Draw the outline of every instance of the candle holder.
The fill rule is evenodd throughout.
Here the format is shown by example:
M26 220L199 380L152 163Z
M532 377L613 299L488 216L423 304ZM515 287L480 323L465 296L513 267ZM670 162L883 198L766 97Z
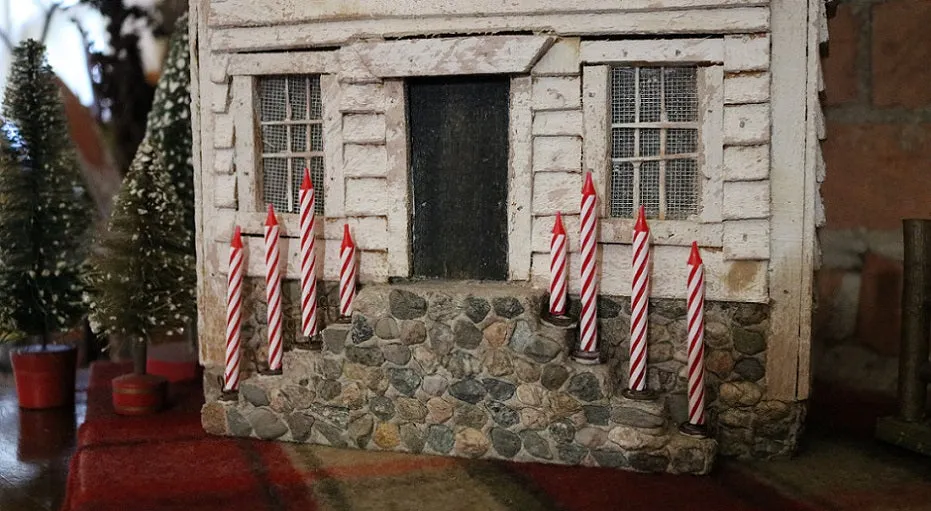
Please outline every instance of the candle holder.
M563 329L571 329L577 327L577 318L571 316L567 314L559 315L553 315L546 309L541 316L541 321L552 327Z
M322 336L319 332L312 336L301 336L299 341L295 344L295 348L307 351L322 351Z
M219 396L218 400L224 402L237 402L239 399L239 394L238 390L234 390L230 391L222 391L220 396Z
M693 424L689 422L683 422L679 427L679 432L685 435L696 438L707 438L709 435L708 429L705 425L701 425Z
M281 368L277 369L269 369L267 368L258 372L262 376L279 376L283 374L283 370Z
M584 351L577 348L570 355L573 360L574 361L580 364L589 365L597 365L602 363L605 361L601 358L601 354L599 350L591 351Z
M641 390L636 390L627 388L622 391L622 396L628 399L639 401L652 401L656 400L658 396L656 392L652 390L647 389Z

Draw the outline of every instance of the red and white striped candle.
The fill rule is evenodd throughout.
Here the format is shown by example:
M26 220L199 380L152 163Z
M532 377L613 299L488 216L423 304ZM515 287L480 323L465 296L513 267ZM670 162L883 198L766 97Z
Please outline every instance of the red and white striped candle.
M275 215L273 205L269 205L265 229L265 255L266 277L267 317L268 352L268 363L270 371L277 371L281 369L282 359L282 322L280 262L280 250L279 245L280 231L278 222Z
M316 264L315 239L315 193L309 172L305 167L303 179L300 189L300 209L301 295L302 334L307 337L314 337L318 332L317 309Z
M693 242L690 256L688 262L689 270L687 283L688 301L687 305L688 337L688 397L689 409L688 422L693 425L700 426L705 424L704 401L704 340L704 273L703 262L699 253L697 243Z
M241 236L241 228L236 226L230 245L228 280L227 307L227 330L226 359L223 392L238 391L240 374L241 314L241 306L242 302L241 295L243 279L243 246Z
M356 274L355 247L350 233L348 224L344 224L344 235L340 251L340 287L339 291L340 299L340 316L346 318L350 317L352 313L353 304L356 287Z
M631 391L646 391L647 336L649 288L650 255L649 230L645 217L645 208L640 206L633 234L632 283L631 312L631 324L629 382L628 386Z
M591 175L587 172L582 192L580 240L582 261L581 266L581 311L579 323L580 327L580 344L579 351L591 355L597 354L597 329L596 306L597 293L596 272L596 239L597 219L596 204L597 198Z
M561 215L558 211L552 233L550 270L551 274L550 297L550 314L555 317L566 315L567 289L567 238Z

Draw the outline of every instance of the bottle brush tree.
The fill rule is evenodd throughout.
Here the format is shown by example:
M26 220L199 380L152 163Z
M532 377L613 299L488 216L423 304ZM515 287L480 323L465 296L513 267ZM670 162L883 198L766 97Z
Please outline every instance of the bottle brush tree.
M46 59L45 47L37 41L26 40L13 50L13 60L3 105L2 132L0 136L0 274L0 318L5 318L24 334L41 336L43 349L54 333L74 327L85 312L81 272L87 245L86 236L91 219L90 199L84 191L78 160L67 130L66 118L55 76Z

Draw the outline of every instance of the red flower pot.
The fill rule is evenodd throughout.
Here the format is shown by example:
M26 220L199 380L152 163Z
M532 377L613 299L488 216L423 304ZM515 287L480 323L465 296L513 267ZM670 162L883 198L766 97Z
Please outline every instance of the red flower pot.
M112 379L112 400L115 412L122 415L143 415L156 413L163 408L167 393L167 381L164 377L153 375L128 374Z
M19 404L22 409L41 409L54 408L73 404L74 400L77 357L77 351L74 346L64 345L49 345L44 347L32 345L11 352L11 359Z

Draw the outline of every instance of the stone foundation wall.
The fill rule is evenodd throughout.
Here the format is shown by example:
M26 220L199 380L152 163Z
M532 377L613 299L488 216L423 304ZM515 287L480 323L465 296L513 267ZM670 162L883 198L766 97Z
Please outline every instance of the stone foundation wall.
M353 324L325 329L323 352L291 350L286 353L283 377L247 376L265 362L264 289L260 280L250 280L243 304L259 304L254 310L244 310L243 344L246 352L240 400L234 403L218 403L220 368L207 370L204 424L208 432L366 448L612 466L651 471L706 472L714 453L714 445L680 435L675 428L686 416L685 301L657 299L650 304L649 387L663 392L656 403L634 403L619 396L627 380L629 299L601 296L599 307L601 346L607 363L596 366L579 365L567 358L576 336L539 322L545 293L518 286L453 284L409 290L378 286L360 291ZM722 454L745 457L768 457L787 454L795 447L804 417L804 405L763 400L768 307L757 304L709 303L706 312L707 369L709 424ZM294 301L286 299L287 323L286 347L293 345L298 321ZM297 296L297 285L284 285L285 296Z

